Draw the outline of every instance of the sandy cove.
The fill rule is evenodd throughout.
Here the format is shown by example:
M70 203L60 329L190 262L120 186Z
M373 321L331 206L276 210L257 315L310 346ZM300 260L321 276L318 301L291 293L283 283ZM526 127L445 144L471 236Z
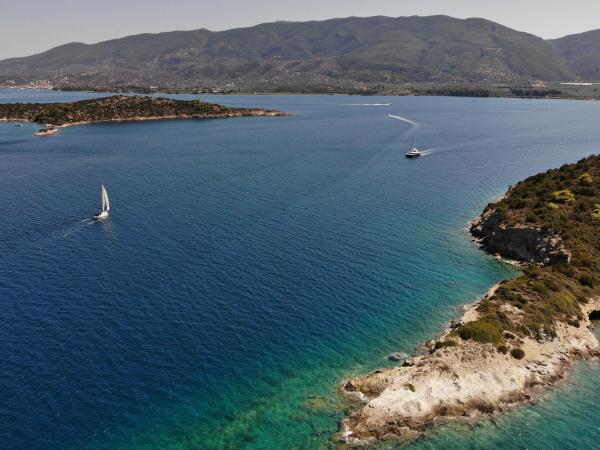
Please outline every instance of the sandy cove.
M456 339L457 346L434 349L434 340L426 344L425 355L409 358L400 366L377 370L368 375L344 381L342 389L346 396L358 404L356 410L344 419L336 439L351 446L364 446L383 440L410 441L420 436L433 425L453 420L472 421L533 399L535 394L565 378L575 357L585 358L596 357L600 354L600 344L592 332L589 313L600 310L600 298L594 298L582 307L583 319L578 328L562 323L557 324L557 337L541 342L528 338L522 339L515 336L526 355L520 360L498 351L494 345ZM478 319L477 302L469 307L457 325ZM507 305L507 314L520 314L518 310ZM446 339L451 331L447 331L438 341ZM494 287L486 296L492 295Z

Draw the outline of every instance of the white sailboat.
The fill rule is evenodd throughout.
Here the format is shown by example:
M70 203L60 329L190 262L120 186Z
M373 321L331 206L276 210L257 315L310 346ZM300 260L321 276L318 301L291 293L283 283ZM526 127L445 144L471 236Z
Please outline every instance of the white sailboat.
M107 217L108 217L109 213L110 206L108 194L106 188L102 182L101 187L101 195L102 209L96 214L94 216L95 219L103 219Z
M406 158L412 158L410 159L419 158L422 154L422 152L417 148L416 143L416 130L413 134L413 139L411 149L405 154Z

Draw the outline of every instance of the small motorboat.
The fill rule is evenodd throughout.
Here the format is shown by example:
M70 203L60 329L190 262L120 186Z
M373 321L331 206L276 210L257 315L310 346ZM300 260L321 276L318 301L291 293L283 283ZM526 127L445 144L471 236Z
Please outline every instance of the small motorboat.
M416 143L416 133L414 133L413 136L413 140L411 148L405 155L406 158L413 159L419 158L422 154L422 152L417 148Z
M422 154L422 153L419 149L415 148L411 148L411 150L406 153L405 156L407 158L412 159L419 158Z

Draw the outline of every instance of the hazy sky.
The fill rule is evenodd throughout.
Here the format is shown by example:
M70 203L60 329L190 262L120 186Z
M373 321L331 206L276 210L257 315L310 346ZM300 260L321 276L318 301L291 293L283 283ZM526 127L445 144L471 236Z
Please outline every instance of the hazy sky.
M342 0L223 0L219 1L189 0L32 0L23 1L0 0L0 59L37 53L61 44L74 41L90 43L137 33L205 28L217 30L254 25L263 22L279 20L316 20L336 17L381 15L396 16L444 14L460 18L483 17L516 29L549 38L600 28L600 0Z

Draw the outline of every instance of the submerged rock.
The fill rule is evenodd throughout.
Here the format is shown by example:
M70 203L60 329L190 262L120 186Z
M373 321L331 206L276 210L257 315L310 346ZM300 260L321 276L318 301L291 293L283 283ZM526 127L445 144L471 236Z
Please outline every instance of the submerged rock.
M408 356L406 353L402 352L393 352L395 353L391 353L388 357L389 360L394 361L402 361L408 358Z

